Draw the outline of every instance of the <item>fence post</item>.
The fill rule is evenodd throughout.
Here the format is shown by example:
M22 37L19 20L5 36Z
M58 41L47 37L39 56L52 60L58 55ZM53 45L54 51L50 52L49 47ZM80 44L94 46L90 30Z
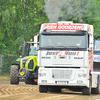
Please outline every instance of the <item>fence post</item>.
M2 72L2 62L3 58L2 60L3 55L1 53L0 55L0 75Z

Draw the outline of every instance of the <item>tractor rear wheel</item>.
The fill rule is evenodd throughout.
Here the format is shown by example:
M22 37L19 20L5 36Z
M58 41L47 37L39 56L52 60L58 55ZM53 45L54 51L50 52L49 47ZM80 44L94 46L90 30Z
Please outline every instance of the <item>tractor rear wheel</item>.
M36 85L38 84L37 79L33 79L33 84Z
M32 78L29 78L25 80L25 83L28 84L33 84L33 82L34 82Z
M12 65L10 71L10 84L19 84L19 80L18 76L17 76L19 72L18 73L19 69L19 66L17 65Z

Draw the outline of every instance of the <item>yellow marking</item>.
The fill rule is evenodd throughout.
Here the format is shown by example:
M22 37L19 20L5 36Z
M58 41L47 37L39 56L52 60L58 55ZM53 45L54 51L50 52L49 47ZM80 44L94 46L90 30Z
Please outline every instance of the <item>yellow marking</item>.
M23 76L24 74L24 72L20 72L20 75Z

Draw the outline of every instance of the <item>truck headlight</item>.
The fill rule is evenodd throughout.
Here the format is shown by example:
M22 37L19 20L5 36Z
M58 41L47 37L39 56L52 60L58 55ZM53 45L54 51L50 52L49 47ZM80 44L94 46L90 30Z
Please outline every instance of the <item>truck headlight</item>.
M41 80L42 83L47 83L47 80Z
M83 77L87 77L87 74L83 74Z
M84 75L80 73L79 72L78 77L82 77Z
M39 73L38 76L41 77L45 77L46 75L46 73Z
M79 72L78 77L87 77L87 75L85 74L80 73Z

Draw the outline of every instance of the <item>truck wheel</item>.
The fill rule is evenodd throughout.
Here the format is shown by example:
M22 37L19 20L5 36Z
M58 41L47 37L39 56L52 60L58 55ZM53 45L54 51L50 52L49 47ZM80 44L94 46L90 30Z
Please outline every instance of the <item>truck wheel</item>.
M10 84L19 84L19 78L17 76L19 72L18 73L19 69L19 66L17 65L12 65L10 71Z
M88 87L84 87L82 93L84 95L90 95L91 93L91 87L87 88Z
M98 75L97 82L97 87L92 89L92 94L100 94L100 75Z
M61 92L61 88L57 87L55 87L47 89L51 92L61 93L59 92Z
M89 88L87 87L83 87L82 94L85 95L90 95L91 93L91 87L92 83L91 85L92 79L91 75L90 77L89 82Z
M48 89L46 86L43 86L39 85L39 92L42 93L47 93Z

